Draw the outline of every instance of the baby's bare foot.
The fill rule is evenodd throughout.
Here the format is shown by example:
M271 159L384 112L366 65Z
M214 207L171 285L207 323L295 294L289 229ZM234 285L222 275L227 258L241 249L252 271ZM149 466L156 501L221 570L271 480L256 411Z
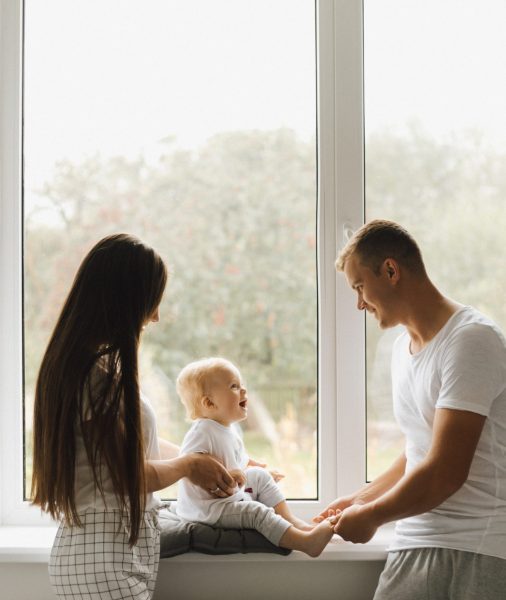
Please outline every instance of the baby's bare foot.
M306 533L307 537L306 546L304 550L309 556L314 557L319 556L332 537L334 532L333 529L334 526L330 519L325 519L323 522L315 526L311 531Z
M312 524L308 523L303 520L296 517L294 517L289 521L291 522L293 526L302 531L312 531L316 526L316 524Z

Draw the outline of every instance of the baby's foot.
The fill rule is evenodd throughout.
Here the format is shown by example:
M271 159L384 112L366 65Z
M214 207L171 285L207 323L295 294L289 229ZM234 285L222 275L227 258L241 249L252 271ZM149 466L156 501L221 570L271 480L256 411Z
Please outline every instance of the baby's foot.
M312 531L316 526L316 524L312 524L308 523L303 520L296 517L292 517L290 520L291 524L299 530L304 531Z
M323 522L315 526L311 531L307 533L307 542L304 550L309 556L314 557L319 556L332 537L334 532L333 529L334 525L331 521L331 519L325 519Z

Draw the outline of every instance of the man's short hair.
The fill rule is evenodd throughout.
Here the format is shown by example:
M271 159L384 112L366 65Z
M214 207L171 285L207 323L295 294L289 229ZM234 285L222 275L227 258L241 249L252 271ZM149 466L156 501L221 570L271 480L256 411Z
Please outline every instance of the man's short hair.
M198 360L190 363L184 367L178 376L176 382L176 389L181 401L185 407L187 415L191 420L195 420L201 416L201 403L202 399L208 392L209 381L213 374L219 371L224 371L232 369L236 369L233 363L223 358L217 357L211 357Z
M392 221L376 219L369 222L358 229L340 252L335 264L338 271L343 271L347 260L353 255L357 256L362 264L368 267L378 276L381 266L388 257L397 261L400 266L417 275L425 275L425 268L419 246L411 235L400 225Z

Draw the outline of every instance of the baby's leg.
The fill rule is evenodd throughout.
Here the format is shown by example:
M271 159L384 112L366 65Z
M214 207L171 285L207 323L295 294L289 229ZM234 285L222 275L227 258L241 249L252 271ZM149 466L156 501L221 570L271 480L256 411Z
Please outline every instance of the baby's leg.
M273 508L275 512L297 528L304 531L308 531L314 528L314 525L305 522L292 514L281 491L268 471L259 467L251 467L246 470L247 483L244 490L249 493L252 499Z
M311 531L316 525L308 523L297 517L291 512L287 503L284 499L283 501L274 506L274 511L297 528L302 531Z
M310 556L315 557L319 556L332 537L333 533L334 522L330 519L326 519L320 523L309 531L302 531L292 526L287 530L280 540L279 546L304 552Z
M219 527L237 529L254 529L258 531L272 543L278 545L286 530L291 527L291 524L275 513L273 508L266 506L260 502L244 500L244 501L229 502L224 504L223 512L213 527Z
M318 556L333 536L333 526L327 518L310 531L301 531L275 513L273 509L254 501L227 502L221 516L215 524L216 527L233 528L237 529L246 528L253 528L260 532L272 543L285 548L302 551L311 556Z

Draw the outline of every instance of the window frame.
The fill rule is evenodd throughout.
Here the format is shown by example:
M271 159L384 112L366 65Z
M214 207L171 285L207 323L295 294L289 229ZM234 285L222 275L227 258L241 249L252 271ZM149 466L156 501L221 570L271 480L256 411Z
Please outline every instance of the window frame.
M318 501L291 501L292 509L302 518L311 518L336 497L351 493L366 482L365 317L355 306L353 297L343 277L336 273L334 266L337 249L343 245L350 232L362 224L364 215L363 42L363 3L346 0L316 0L317 62L318 240L318 338L319 342L318 475ZM23 499L24 482L23 413L23 225L22 202L23 0L0 0L0 358L0 525L55 525L46 515Z

